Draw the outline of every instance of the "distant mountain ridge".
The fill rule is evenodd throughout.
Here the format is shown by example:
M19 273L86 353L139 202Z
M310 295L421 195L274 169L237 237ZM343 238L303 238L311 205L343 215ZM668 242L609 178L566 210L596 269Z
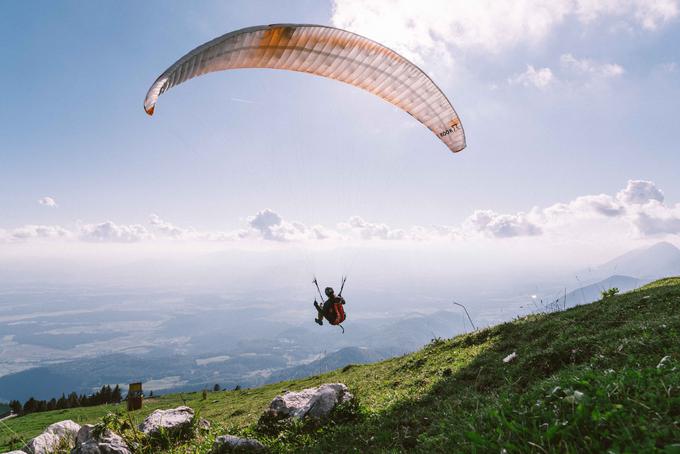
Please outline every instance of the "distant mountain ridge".
M602 291L612 288L618 288L621 293L629 291L640 287L647 281L629 276L618 275L614 275L596 283L579 288L568 293L564 296L557 298L554 302L559 308L568 308L584 304L588 304L600 300ZM544 301L546 304L554 301L549 302Z
M674 245L668 242L659 242L649 247L633 250L611 260L597 267L596 270L603 275L622 275L631 276L648 281L658 278L680 274L680 250Z

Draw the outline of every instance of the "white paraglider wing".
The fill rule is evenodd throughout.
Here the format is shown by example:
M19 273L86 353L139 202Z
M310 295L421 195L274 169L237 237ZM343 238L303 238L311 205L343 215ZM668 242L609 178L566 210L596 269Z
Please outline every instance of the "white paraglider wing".
M246 28L226 34L202 45L188 53L171 66L156 80L147 93L144 106L146 112L152 116L158 97L165 91L190 79L211 72L240 68L268 68L304 72L340 81L364 89L404 110L428 128L455 153L466 147L464 132L458 116L446 96L424 72L408 60L391 50L369 39L347 31L326 26L293 24L278 24Z

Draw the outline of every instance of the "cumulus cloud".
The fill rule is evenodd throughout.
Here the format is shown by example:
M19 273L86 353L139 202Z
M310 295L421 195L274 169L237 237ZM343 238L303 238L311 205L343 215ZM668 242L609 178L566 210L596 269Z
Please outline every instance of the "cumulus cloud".
M404 239L408 236L405 231L401 229L394 229L383 223L371 223L358 216L352 216L347 223L340 223L338 226L339 230L344 233L353 236L355 235L364 240L378 239L387 240L399 240Z
M182 228L175 225L162 219L156 214L151 214L149 218L149 222L152 227L163 236L174 238L187 238L195 235L195 230Z
M580 196L569 202L565 203L557 203L548 207L542 211L543 218L549 221L555 221L559 222L559 218L579 218L595 216L614 217L625 214L625 206L621 204L619 200L611 195L603 194L594 195Z
M637 214L634 221L635 225L643 236L652 236L670 234L680 234L680 212L673 215L668 213L657 216L643 212Z
M46 196L39 199L38 198L38 203L41 205L49 207L57 207L58 205L54 198L47 196Z
M542 233L541 228L535 223L530 220L525 213L509 214L500 214L490 210L477 210L471 216L467 218L464 224L467 228L477 232L481 232L493 237L502 238L507 238L523 236L536 236Z
M542 42L558 26L572 17L585 26L592 25L597 19L610 18L644 29L652 30L677 18L680 9L678 0L527 0L519 2L509 2L490 0L433 0L426 3L409 0L334 0L331 22L336 26L354 31L384 43L412 58L420 59L421 55L434 54L450 59L452 50L473 50L496 53L521 44L533 45Z
M261 233L262 236L266 239L281 239L280 234L280 229L283 224L283 218L275 212L269 209L265 209L257 213L256 215L249 218L249 226Z
M81 226L79 234L79 238L84 241L93 242L116 242L127 243L140 241L154 238L152 234L143 226L138 224L126 225L118 225L111 221L107 221L96 224L89 224Z
M71 232L63 227L55 225L28 225L12 230L9 235L10 239L20 240L35 239L43 239L66 238L71 236Z
M248 219L249 225L254 231L260 234L263 239L275 241L289 241L299 237L306 232L306 226L300 223L291 223L284 221L282 217L277 213L269 209L264 209Z
M537 70L531 65L527 65L527 70L508 79L508 84L515 85L519 84L525 86L533 86L540 89L544 89L554 81L554 76L552 70L549 68L541 68Z
M248 218L249 231L243 231L239 233L239 238L249 238L258 237L267 240L283 242L303 240L323 240L336 236L335 233L319 225L309 226L303 223L295 221L291 222L285 220L277 213L270 209L265 209L260 211L254 216Z
M650 181L640 180L630 180L627 184L626 188L621 191L617 194L617 199L626 204L638 205L645 204L653 200L662 203L664 200L664 195L662 191L656 187L654 183Z
M636 234L641 237L650 236L671 235L680 233L680 204L668 206L664 204L664 194L653 182L644 180L629 180L625 188L613 195L604 194L580 196L568 202L557 203L542 209L535 208L525 215L521 213L517 214L503 215L488 211L478 211L466 221L467 228L484 232L492 236L499 237L517 236L564 231L571 234L574 226L584 220L591 221L606 218L619 220L622 226L632 227Z

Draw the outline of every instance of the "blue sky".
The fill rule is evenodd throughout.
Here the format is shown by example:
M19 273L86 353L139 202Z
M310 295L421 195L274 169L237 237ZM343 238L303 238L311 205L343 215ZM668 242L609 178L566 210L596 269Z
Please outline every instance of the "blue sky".
M0 113L0 249L34 241L65 242L142 243L160 238L284 241L314 238L407 239L437 236L452 241L473 237L488 241L550 241L565 245L577 237L581 245L665 239L676 241L680 232L680 156L677 143L680 106L680 2L674 0L591 2L587 0L530 1L518 3L435 1L358 2L340 0L281 2L3 2L0 17L0 84L4 87ZM455 156L413 118L373 96L350 86L308 75L264 70L241 70L209 75L189 82L163 96L152 119L143 114L142 103L147 88L164 69L191 48L222 34L245 26L282 22L327 24L347 28L381 42L413 59L437 82L456 107L466 131L468 148ZM322 236L310 231L315 224L324 228Z

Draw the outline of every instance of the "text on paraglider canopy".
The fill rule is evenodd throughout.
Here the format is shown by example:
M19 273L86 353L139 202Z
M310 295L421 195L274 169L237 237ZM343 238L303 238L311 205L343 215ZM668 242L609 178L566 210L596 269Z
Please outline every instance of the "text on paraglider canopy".
M442 137L449 135L460 129L460 126L457 124L453 125L452 126L452 127L444 131L439 133L439 136Z

